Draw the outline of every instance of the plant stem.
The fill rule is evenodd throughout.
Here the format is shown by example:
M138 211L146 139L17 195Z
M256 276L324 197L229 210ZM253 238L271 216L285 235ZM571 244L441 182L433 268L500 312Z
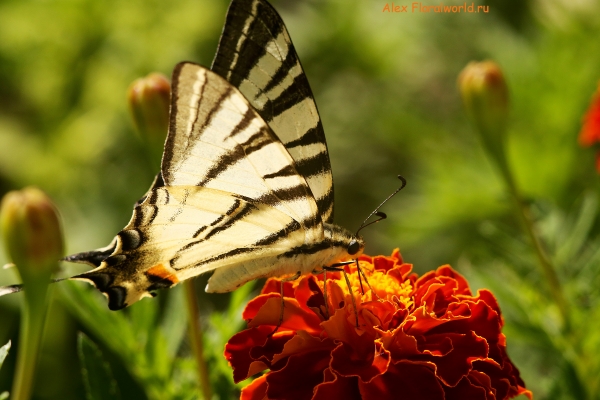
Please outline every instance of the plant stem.
M518 210L518 214L533 247L549 287L552 296L559 309L565 331L569 331L570 327L570 321L567 302L564 296L562 288L555 268L552 264L548 255L542 244L541 240L536 232L530 209L523 200L508 166L504 160L498 160L499 162L501 171Z
M200 323L200 316L195 287L192 280L187 280L183 282L183 284L185 290L188 313L189 325L189 333L193 351L197 364L197 368L199 384L205 400L211 400L212 394L207 366L204 358L203 339L203 334Z
M24 291L25 296L22 315L16 372L12 388L11 399L16 400L29 400L34 382L35 369L38 357L42 337L46 311L47 306L46 301L48 289L46 282L38 288L34 287L30 284L26 291Z

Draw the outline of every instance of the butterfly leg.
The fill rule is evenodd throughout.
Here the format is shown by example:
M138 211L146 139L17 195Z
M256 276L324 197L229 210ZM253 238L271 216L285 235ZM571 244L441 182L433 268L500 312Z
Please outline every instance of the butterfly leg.
M359 323L357 309L356 304L356 300L355 300L350 282L346 272L342 267L349 264L355 262L352 260L348 261L334 264L330 266L323 266L324 273L327 271L342 272L349 290L350 295L354 310L355 318L355 323L357 330L359 327ZM326 282L325 280L324 285L326 289ZM326 303L327 311L328 309L328 304ZM325 301L327 300L324 293Z
M365 293L364 292L362 284L361 276L361 274L364 279L372 294L377 300L381 299L377 294L372 288L364 272L360 267L358 261L358 259L355 260L358 274L359 280L361 287L361 291L363 295Z
M297 279L301 276L301 272L299 270L297 273L290 277L286 278L280 280L280 294L281 300L280 315L278 323L274 330L270 333L269 337L276 333L283 321L285 303L284 300L284 283L286 282L293 281Z

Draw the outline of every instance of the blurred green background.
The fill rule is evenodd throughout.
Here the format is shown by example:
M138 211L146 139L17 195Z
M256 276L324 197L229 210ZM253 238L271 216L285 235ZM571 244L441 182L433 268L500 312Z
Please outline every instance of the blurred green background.
M287 25L315 95L327 138L335 182L336 222L352 230L398 185L395 175L403 174L409 185L383 208L390 218L364 231L368 254L389 254L396 246L419 273L449 262L469 279L474 290L486 286L494 291L505 314L509 353L537 399L600 399L600 311L597 201L600 188L592 150L578 148L576 139L583 115L600 78L600 3L596 0L481 0L474 4L489 6L489 14L382 13L386 2L369 0L272 0ZM55 199L63 218L68 254L105 246L129 220L133 203L147 190L161 161L150 158L133 130L127 110L126 91L131 81L156 70L169 76L174 65L183 59L211 65L229 1L225 0L56 0L0 0L0 194L34 184ZM483 151L464 113L456 84L457 75L470 60L494 59L503 69L511 94L508 155L519 186L534 211L538 229L557 268L572 308L574 322L586 327L564 340L555 324L556 308L548 299L546 284L515 216L501 179ZM55 289L37 377L34 399L80 399L85 397L77 351L77 331L84 331L100 345L119 383L123 398L144 398L144 378L139 377L90 323L109 311L99 293L77 284ZM14 347L0 373L0 392L10 389L14 365L21 295L0 297L0 346L12 338ZM203 313L240 312L236 307L226 309L228 295L202 296ZM186 313L164 299L178 294L161 294L156 301L162 312ZM72 306L73 292L99 304L88 311ZM14 270L1 269L0 286L19 282ZM190 351L185 342L172 353L184 356ZM83 272L84 266L64 266L67 272ZM199 278L198 287L203 289L206 278ZM214 336L224 332L212 326ZM0 253L0 266L8 261Z

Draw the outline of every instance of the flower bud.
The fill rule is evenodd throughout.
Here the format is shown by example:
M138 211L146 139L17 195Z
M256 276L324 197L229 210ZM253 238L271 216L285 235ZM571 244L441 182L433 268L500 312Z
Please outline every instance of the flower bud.
M22 190L9 192L3 198L0 211L0 224L6 252L16 265L24 282L30 277L35 278L50 275L58 266L58 261L63 255L63 237L57 209L48 197L40 190L34 187L28 187Z
M141 136L152 144L156 143L160 145L161 152L168 129L170 92L170 84L168 80L164 75L157 73L151 73L145 77L137 79L129 86L128 93L128 98L129 106L133 121L136 129Z
M491 61L471 62L463 69L458 78L458 84L466 110L481 135L488 150L494 153L503 153L503 142L505 134L508 112L508 89L501 70L497 64Z

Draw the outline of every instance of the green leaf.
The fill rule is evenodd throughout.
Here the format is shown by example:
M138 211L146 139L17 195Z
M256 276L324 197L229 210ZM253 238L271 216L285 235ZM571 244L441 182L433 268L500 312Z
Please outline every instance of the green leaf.
M169 290L164 313L160 326L165 338L167 339L168 351L170 357L175 357L179 349L187 331L187 314L185 311L185 300L183 290L183 285L178 286Z
M0 367L1 367L6 357L11 346L11 341L8 341L4 346L0 347Z
M77 282L65 282L60 288L62 294L67 301L64 303L79 320L83 324L92 331L95 336L102 340L104 345L111 349L114 353L128 356L138 348L136 336L127 318L125 313L109 312L105 299L96 290ZM129 361L124 357L124 361Z
M119 399L120 397L117 385L112 375L109 364L105 361L98 346L81 332L78 337L78 351L80 360L82 367L82 372L87 398L89 400L112 400Z

